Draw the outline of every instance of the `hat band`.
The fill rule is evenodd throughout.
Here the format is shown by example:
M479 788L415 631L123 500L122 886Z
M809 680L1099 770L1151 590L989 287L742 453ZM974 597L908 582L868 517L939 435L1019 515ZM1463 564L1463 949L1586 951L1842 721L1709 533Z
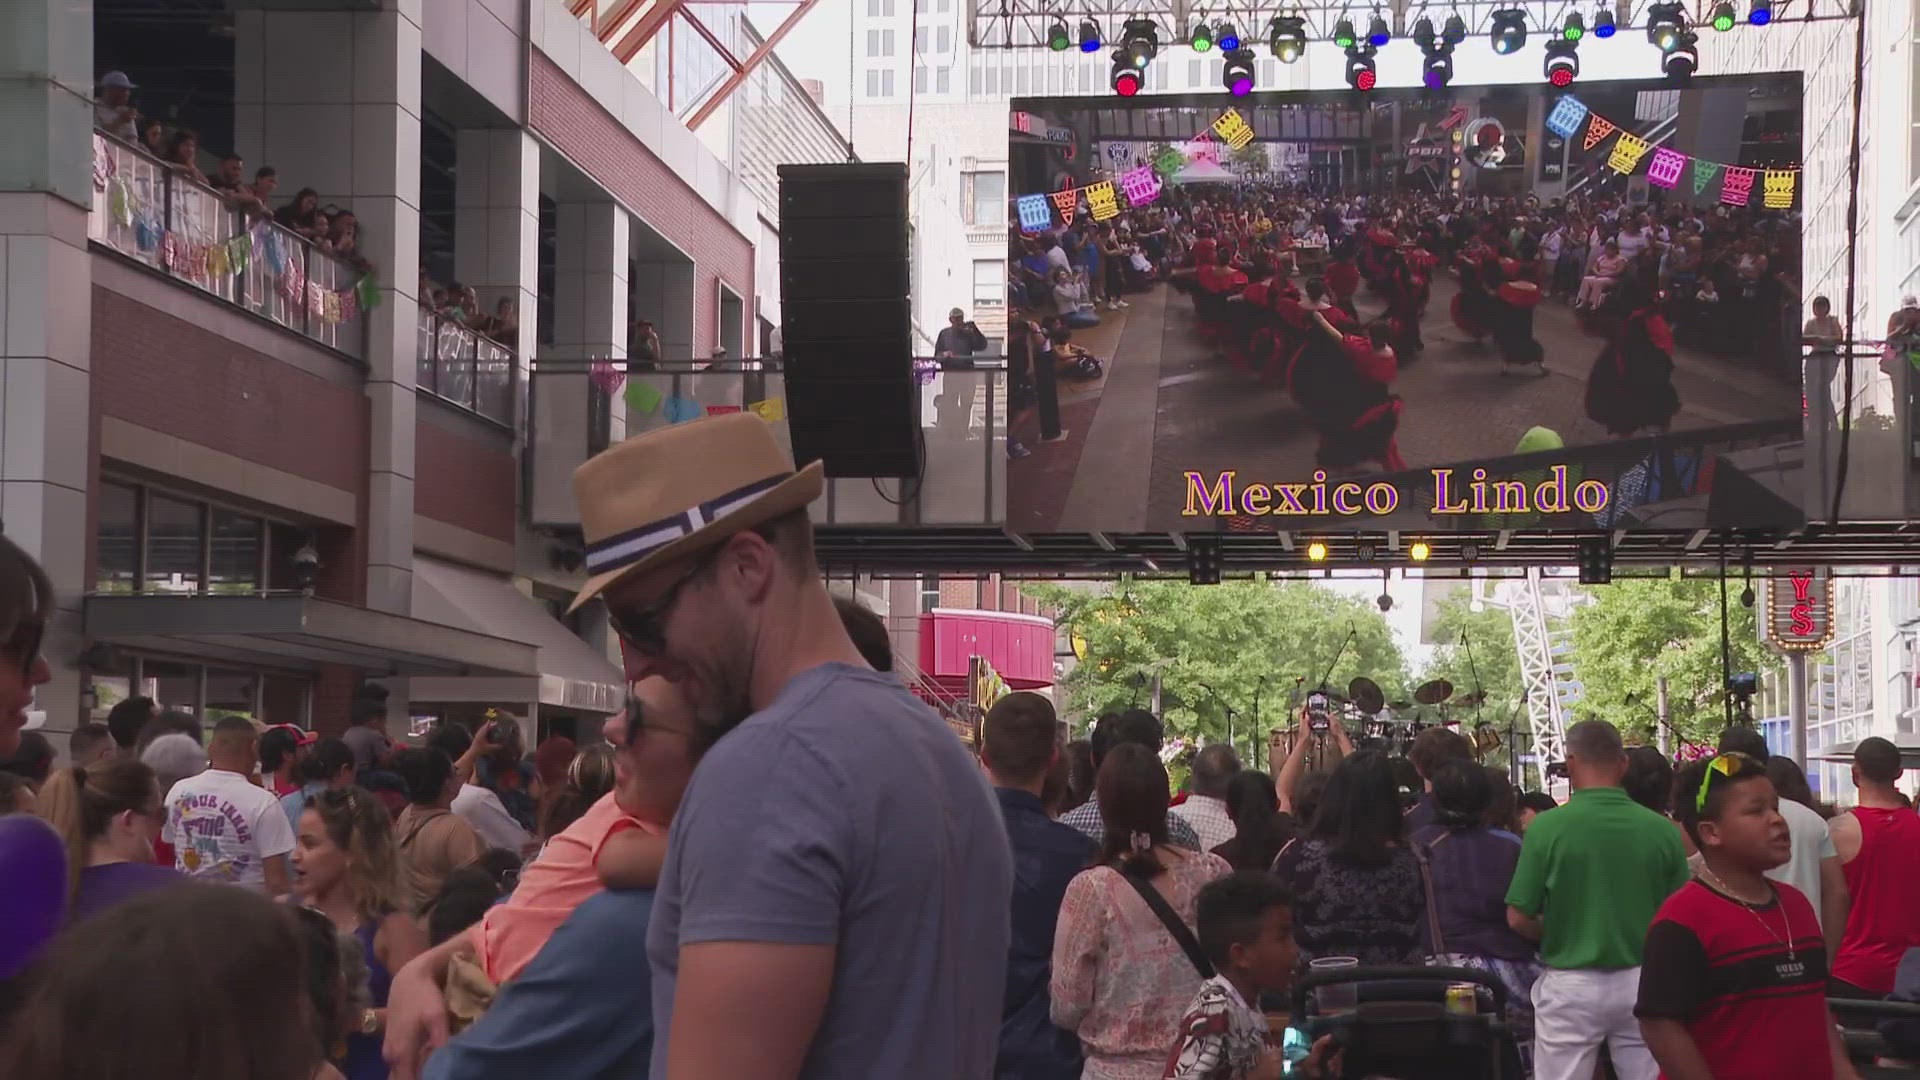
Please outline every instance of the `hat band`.
M585 552L585 564L589 574L596 575L635 564L654 552L684 538L724 517L740 510L793 476L793 473L781 473L733 491L675 515L587 544Z

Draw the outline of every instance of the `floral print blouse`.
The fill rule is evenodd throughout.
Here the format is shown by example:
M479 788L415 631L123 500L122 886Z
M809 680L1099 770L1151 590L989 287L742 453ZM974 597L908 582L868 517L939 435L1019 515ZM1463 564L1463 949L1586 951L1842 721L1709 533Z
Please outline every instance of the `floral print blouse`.
M1154 912L1116 870L1103 866L1083 871L1068 885L1056 933L1050 982L1052 1020L1057 1026L1077 1034L1085 1051L1084 1080L1160 1080L1182 1018L1204 980ZM1215 854L1162 848L1167 874L1153 884L1190 929L1194 924L1197 893L1206 883L1231 872L1230 864Z

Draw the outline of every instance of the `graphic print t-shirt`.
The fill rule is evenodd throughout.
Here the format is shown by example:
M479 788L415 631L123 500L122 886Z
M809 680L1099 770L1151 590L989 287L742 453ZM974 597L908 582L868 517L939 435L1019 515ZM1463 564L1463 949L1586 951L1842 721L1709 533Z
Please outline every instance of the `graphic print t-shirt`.
M1673 894L1658 911L1647 937L1635 1016L1674 1020L1685 1024L1714 1076L1766 1080L1830 1080L1833 1074L1828 1029L1832 1023L1826 1002L1827 962L1824 941L1810 902L1791 885L1775 884L1776 901L1756 909L1725 896L1695 879Z
M175 849L175 868L199 881L236 884L264 890L264 859L291 852L295 836L287 815L274 795L238 773L213 769L175 783L166 800L167 814L161 838Z

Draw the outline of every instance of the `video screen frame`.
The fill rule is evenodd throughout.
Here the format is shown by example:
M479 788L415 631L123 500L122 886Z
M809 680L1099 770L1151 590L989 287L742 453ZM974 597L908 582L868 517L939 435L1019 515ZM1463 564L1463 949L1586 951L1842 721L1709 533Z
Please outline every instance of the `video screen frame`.
M1043 419L1014 423L1032 452L1008 463L1008 526L1022 531L1104 532L1426 527L1633 528L1790 527L1806 521L1805 479L1794 468L1820 396L1802 385L1801 331L1811 312L1788 301L1775 276L1799 277L1803 76L1787 72L1698 78L1682 92L1655 80L1585 81L1567 89L1527 84L1458 85L1439 92L1411 89L1013 99L1009 127L1009 352L1029 410L1042 374L1052 375L1059 441ZM1515 241L1477 283L1460 276L1465 239L1443 234L1398 268L1367 265L1374 214L1342 208L1352 250L1311 255L1287 222L1236 220L1235 268L1203 284L1194 264L1201 216L1247 209L1245 193L1277 190L1311 199L1405 198L1419 180L1429 201L1538 198L1530 212L1532 257ZM1591 213L1599 198L1653 210L1669 245L1681 232L1660 215L1685 207L1702 243L1696 260L1659 254L1633 308L1651 308L1665 327L1603 308L1606 292L1570 322L1566 306L1587 288L1592 250L1572 274L1538 249L1570 185ZM1309 374L1393 314L1384 343L1397 368L1382 387L1315 387ZM1110 182L1115 225L1146 216L1153 227L1119 235L1121 288L1107 289L1112 247L1089 257L1090 187ZM1622 380L1588 394L1604 358L1665 351L1675 373L1664 380ZM1321 320L1301 321L1300 306L1321 313L1344 299L1349 318L1298 367ZM1346 261L1361 280L1341 290L1304 295L1312 269ZM1158 165L1183 128L1211 143L1215 156ZM1029 241L1040 234L1058 239L1072 278L1063 296L1053 285L1061 254L1036 264ZM1285 230L1289 256L1262 260L1248 228ZM1710 131L1730 149L1677 160L1683 140ZM1372 422L1345 446L1327 435L1334 419ZM1236 150L1272 146L1262 171L1236 168ZM1062 220L1061 180L1075 180L1074 226ZM1134 207L1143 167L1153 171L1159 193ZM1397 218L1394 251L1427 234ZM1529 403L1526 386L1553 385L1558 403ZM1642 110L1647 95L1670 95L1668 115ZM1034 194L1046 197L1049 226L1034 229ZM1555 112L1564 98L1584 105L1575 125ZM1057 323L1070 302L1076 316L1060 349ZM1720 166L1696 191L1695 159ZM1181 177L1197 161L1228 178ZM1764 267L1745 247L1765 232ZM1158 367L1149 380L1124 373L1127 365ZM1515 427L1535 405L1551 418ZM1743 295L1726 304L1726 270ZM1742 122L1724 122L1737 96ZM1121 408L1101 415L1117 389Z

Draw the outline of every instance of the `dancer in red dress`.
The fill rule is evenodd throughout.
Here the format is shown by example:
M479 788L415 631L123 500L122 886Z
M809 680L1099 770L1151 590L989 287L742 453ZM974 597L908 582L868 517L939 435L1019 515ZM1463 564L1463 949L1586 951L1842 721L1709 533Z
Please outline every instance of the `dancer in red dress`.
M1455 265L1459 280L1459 288L1450 305L1450 313L1455 326L1476 344L1491 333L1492 313L1486 266L1483 260L1486 249L1469 245Z
M1390 341L1391 330L1383 320L1370 324L1365 337L1343 333L1322 314L1314 313L1314 322L1322 335L1337 346L1344 363L1329 366L1309 389L1307 404L1320 435L1317 463L1328 470L1350 469L1372 463L1388 471L1400 471L1406 467L1397 450L1395 435L1403 403L1387 389L1397 375L1398 363Z
M1616 436L1629 437L1644 429L1666 430L1681 407L1673 382L1672 335L1653 298L1635 276L1622 277L1609 298L1608 312L1618 318L1609 318L1609 340L1594 362L1588 381L1585 398L1586 414Z
M1542 300L1541 290L1533 282L1520 278L1509 278L1496 284L1486 296L1490 330L1505 365L1502 373L1522 373L1543 376L1547 374L1544 364L1544 348L1534 335L1534 310Z

